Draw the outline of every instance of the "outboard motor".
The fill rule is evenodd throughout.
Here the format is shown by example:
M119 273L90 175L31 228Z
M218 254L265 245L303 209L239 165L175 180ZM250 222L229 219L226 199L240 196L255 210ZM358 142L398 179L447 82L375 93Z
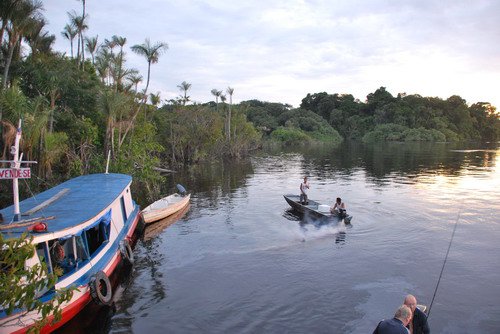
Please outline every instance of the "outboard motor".
M177 184L176 186L179 192L182 196L186 195L186 190L181 184Z

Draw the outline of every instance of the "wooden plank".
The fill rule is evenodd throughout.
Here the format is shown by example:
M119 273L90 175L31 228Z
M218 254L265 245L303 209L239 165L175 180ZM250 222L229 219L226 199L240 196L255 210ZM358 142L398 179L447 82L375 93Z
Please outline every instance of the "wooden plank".
M14 223L0 225L0 230L4 230L8 229L21 227L33 225L37 223L42 222L49 220L51 220L55 218L55 216L50 216L48 217L40 217L24 220L19 221Z
M60 198L64 195L69 191L69 188L65 188L58 192L57 194L50 198L33 208L21 214L23 216L28 216L48 206L52 203Z

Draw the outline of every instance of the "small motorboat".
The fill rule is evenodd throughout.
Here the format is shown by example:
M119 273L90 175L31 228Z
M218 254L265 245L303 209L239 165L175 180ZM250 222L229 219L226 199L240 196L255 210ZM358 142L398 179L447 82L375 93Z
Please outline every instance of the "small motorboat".
M317 219L328 221L335 220L343 220L347 224L351 223L352 216L348 215L344 216L339 216L337 212L331 213L330 210L330 206L322 204L314 200L308 199L307 204L302 204L299 195L293 195L289 194L283 196L287 202L294 210Z
M190 194L185 194L185 190L182 186L178 185L178 189L180 190L181 194L173 194L160 199L156 201L142 210L141 213L143 219L146 224L155 222L163 219L181 210L186 207L189 203L190 199Z

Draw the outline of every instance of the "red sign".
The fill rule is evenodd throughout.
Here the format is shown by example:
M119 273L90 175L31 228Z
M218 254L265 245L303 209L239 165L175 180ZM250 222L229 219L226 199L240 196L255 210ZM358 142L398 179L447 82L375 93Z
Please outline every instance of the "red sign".
M22 179L31 177L31 172L30 168L21 168L17 169L5 168L0 168L0 179L5 179L22 178Z

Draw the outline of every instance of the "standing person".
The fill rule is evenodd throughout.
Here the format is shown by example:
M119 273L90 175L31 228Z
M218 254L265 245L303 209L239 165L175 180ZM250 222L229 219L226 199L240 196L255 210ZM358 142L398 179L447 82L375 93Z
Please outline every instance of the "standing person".
M410 322L407 326L409 329L411 334L430 334L430 329L428 324L427 317L424 312L417 308L417 299L412 295L410 294L405 297L404 301L404 305L408 306L412 312L412 318Z
M307 192L310 187L308 181L307 177L308 176L304 177L304 181L300 184L300 200L301 204L308 204L308 199Z
M338 216L343 218L346 217L346 207L344 201L343 203L340 197L337 197L336 201L332 207L331 206L330 211L333 215L333 213L337 213Z
M408 334L409 330L405 327L410 321L412 315L412 311L409 307L405 305L401 305L397 310L394 316L394 318L380 321L376 328L373 332L373 334Z

